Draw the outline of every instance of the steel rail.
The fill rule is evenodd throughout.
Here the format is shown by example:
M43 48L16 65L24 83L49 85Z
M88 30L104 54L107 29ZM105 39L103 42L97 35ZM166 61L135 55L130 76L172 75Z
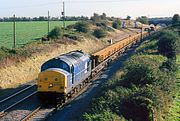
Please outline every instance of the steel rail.
M32 117L38 112L40 111L41 107L40 105L38 108L37 108L26 116L22 119L20 120L23 121L27 121Z
M20 103L29 98L37 93L37 91L36 91L31 94L20 100L12 105L5 109L0 112L0 116L7 112L7 111Z
M35 84L30 86L29 86L16 93L15 93L8 97L2 100L0 100L0 104L18 95L22 93L35 86Z

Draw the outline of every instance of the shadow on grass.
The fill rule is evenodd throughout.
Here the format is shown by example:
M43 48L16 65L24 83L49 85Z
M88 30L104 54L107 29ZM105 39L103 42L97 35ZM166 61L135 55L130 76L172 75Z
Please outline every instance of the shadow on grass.
M43 38L33 38L30 40L39 40L39 41Z

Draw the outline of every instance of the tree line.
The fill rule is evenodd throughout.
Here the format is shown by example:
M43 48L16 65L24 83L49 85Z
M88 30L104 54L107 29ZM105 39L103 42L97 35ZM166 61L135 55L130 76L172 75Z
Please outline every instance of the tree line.
M15 21L48 21L48 17L44 16L41 16L37 17L15 17ZM89 20L89 18L85 16L77 16L79 17L71 16L66 16L65 19L67 21L80 21L84 20L82 21ZM14 17L2 17L4 18L0 18L0 22L10 22L14 21ZM50 17L49 20L52 21L62 21L63 19L63 17Z
M113 20L119 19L120 19L120 18L112 16L113 17L107 17L106 13L98 14L99 13L94 13L93 16L90 17L90 18L86 16L66 16L65 19L67 21L85 21L90 20L94 22L98 22L104 20L115 21ZM15 20L18 21L48 21L48 16L41 16L37 17L15 17ZM14 21L14 17L13 16L11 17L6 17L0 18L0 22L10 22ZM50 17L49 20L52 21L60 21L64 20L63 16L61 17ZM130 16L126 16L128 17L123 20L130 20L131 18Z

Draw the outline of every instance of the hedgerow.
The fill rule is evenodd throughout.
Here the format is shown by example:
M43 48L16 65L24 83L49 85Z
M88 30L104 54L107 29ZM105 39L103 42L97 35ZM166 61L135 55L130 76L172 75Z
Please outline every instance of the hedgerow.
M103 91L99 94L99 97L95 98L92 102L91 107L84 116L85 116L88 121L87 117L94 117L93 120L100 120L96 116L100 114L107 111L124 118L127 120L140 121L150 121L156 118L160 119L164 118L168 110L169 106L172 102L177 88L176 83L175 72L177 67L176 62L174 59L169 58L160 52L159 53L158 44L159 39L154 35L152 40L145 43L137 49L136 54L129 59L129 60L124 63L123 73L121 76L117 76L113 79L104 84L102 88ZM158 32L159 36L164 36L164 32Z

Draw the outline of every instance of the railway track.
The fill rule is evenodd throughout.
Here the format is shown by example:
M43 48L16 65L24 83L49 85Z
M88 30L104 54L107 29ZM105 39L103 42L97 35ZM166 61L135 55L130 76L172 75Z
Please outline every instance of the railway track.
M4 103L4 102L9 100L14 97L22 93L35 86L36 85L31 85L23 89L18 92L15 93L10 96L9 96L6 98L2 100L0 100L0 104Z
M24 117L21 121L27 121L31 119L34 115L40 111L41 107L40 105L39 107L38 107L33 111Z
M64 103L58 104L56 107L52 106L47 108L43 108L42 106L37 107L36 109L24 117L21 121L35 121L48 120L48 118L54 114L57 110L61 110L66 106L72 102L74 100L80 95L86 91L91 85L92 84L91 81L97 78L102 72L99 72L98 74L88 81L90 81L90 83L88 83L77 92L76 94L72 95L72 97L67 99L68 100Z
M13 119L15 117L20 117L24 115L26 115L27 111L23 111L23 110L18 113L18 110L16 114L16 109L20 109L20 108L24 109L20 106L24 104L21 103L24 103L32 97L36 95L37 93L36 89L36 85L31 85L27 87L16 93L15 93L12 95L0 101L0 120L6 120ZM9 114L10 116L7 115Z

